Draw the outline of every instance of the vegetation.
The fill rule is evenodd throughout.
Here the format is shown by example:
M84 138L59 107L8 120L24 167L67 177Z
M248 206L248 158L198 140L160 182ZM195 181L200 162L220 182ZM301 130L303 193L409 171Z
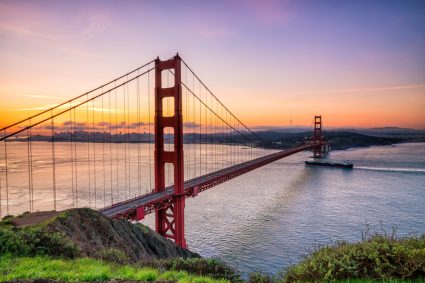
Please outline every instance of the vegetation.
M239 273L238 273L227 265L216 259L210 258L212 259L194 258L186 259L176 258L176 259L165 260L165 268L173 270L182 270L194 274L211 277L216 279L220 278L224 278L232 282L241 281Z
M160 245L165 243L146 226L130 224L124 221L112 222L92 211L82 209L63 213L36 225L21 227L14 227L16 218L8 217L0 221L0 281L43 279L66 281L97 281L120 280L162 281L185 282L242 282L240 274L225 264L215 259L191 258L160 258L149 255L145 258L136 260L130 258L128 249L123 249L118 245L106 245L109 236L117 243L123 242L130 237L136 235L140 240L150 245ZM358 243L339 242L335 244L316 248L298 264L273 277L260 273L251 273L247 281L254 283L316 282L370 282L374 280L389 282L425 282L425 235L412 237L398 238L394 235L376 235L368 236L368 231L364 236L364 240ZM74 238L88 237L104 243L98 246L97 253L90 256L81 252L87 243ZM98 225L102 230L81 230L78 222L86 221L84 227ZM162 251L156 247L150 247L145 251ZM166 243L168 249L172 248L171 243ZM55 231L48 228L55 227ZM78 215L78 221L74 221Z
M171 270L163 272L158 269L147 267L139 267L131 265L119 265L99 260L89 258L65 259L52 258L47 256L23 257L14 257L9 254L0 256L0 281L8 281L22 279L45 279L58 280L68 282L95 281L118 280L157 281L169 281L201 283L229 282L223 279L219 280L208 277L192 275L185 271L179 271Z
M420 280L425 277L425 235L418 237L411 237L398 239L392 236L379 235L375 235L358 243L353 243L339 242L332 246L328 246L318 249L298 264L288 269L282 280L285 282L312 282L333 281L353 279L359 278L365 280L384 280L387 282L391 280L407 279L412 280Z
M52 233L48 232L41 227L36 226L20 229L4 226L0 228L0 254L10 253L19 256L25 256L48 255L58 257L74 258L78 253L77 247L70 241L58 233Z
M82 232L77 225L75 230L69 229L65 233L56 227L68 227L67 223L75 220L76 214L87 217L85 227L104 219L95 212L84 209L62 212L56 216L35 225L16 228L14 219L24 216L8 217L0 221L0 281L5 281L17 279L45 279L69 281L126 280L197 282L214 282L241 281L239 274L223 263L215 259L187 258L158 259L148 255L145 259L135 261L128 256L127 251L119 248L102 246L93 257L88 257L80 251L84 248L79 241L73 240L77 234L86 237L83 233L89 233L99 241L98 234L92 231ZM122 228L121 233L125 233L125 237L129 237L132 230L140 240L141 235L145 236L144 240L152 245L162 243L150 238L153 232L145 226L126 223L122 220L113 224L118 225ZM104 229L104 238L117 235L113 229ZM75 235L68 237L66 233L73 232ZM52 226L60 231L51 231ZM84 222L79 219L73 222ZM127 229L129 225L133 225L131 229ZM154 248L148 249L155 252ZM139 230L143 230L142 234Z

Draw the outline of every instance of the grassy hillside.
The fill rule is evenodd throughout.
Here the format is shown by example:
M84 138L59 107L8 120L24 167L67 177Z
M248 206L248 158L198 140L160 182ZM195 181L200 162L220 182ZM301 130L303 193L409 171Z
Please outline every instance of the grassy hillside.
M42 214L36 213L7 218L0 222L0 281L45 279L69 282L90 281L160 281L208 283L213 282L243 282L238 272L219 261L212 259L201 259L198 255L175 246L172 242L163 238L147 227L139 224L133 224L125 220L110 220L99 213L89 209L75 209L59 213L51 213L49 218ZM350 243L340 242L334 245L318 248L298 264L291 267L275 277L254 273L247 280L254 283L280 282L371 282L375 280L383 282L425 282L425 236L398 239L392 236L375 235L358 243Z
M110 220L97 211L82 208L69 210L62 212L39 212L4 218L0 223L0 281L46 279L64 281L94 281L125 280L160 281L201 282L209 282L240 281L239 274L224 264L214 259L202 259L196 254L177 246L171 241L164 238L144 225L131 223L126 220Z

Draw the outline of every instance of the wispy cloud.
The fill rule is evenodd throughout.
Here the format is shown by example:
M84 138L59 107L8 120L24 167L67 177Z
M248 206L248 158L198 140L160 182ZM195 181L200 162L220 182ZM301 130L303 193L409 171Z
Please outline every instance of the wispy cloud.
M5 2L0 2L0 34L5 37L37 44L50 49L54 49L72 55L82 56L90 58L99 58L99 53L76 47L73 43L78 40L85 39L102 32L106 32L110 26L109 15L103 12L85 12L81 14L54 14L56 13L47 14L42 5L34 5L29 2L18 2L16 1L12 4ZM57 21L73 21L72 29L57 29ZM63 17L72 17L65 19Z
M46 95L36 94L21 94L21 96L31 98L44 98L55 99L55 96Z
M23 108L15 109L18 111L31 111L40 110L40 111L49 109L56 106L58 104L49 104L41 106L37 107ZM64 108L64 106L60 107L63 108Z
M0 30L18 37L25 38L30 37L37 38L45 40L54 40L54 37L38 32L22 27L16 26L9 24L1 24L0 26Z
M425 88L425 84L417 84L415 85L411 85L389 86L382 87L364 88L359 88L328 90L312 91L294 92L290 92L290 94L298 95L309 94L326 94L347 93L362 93L375 92L379 92L397 90L410 89L421 88Z
M111 109L107 108L93 107L90 104L87 110L87 104L77 107L77 110L93 112L102 112L106 114L113 113L122 113L124 112L120 109ZM18 111L33 111L40 110L40 111L49 109L54 107L58 105L59 104L48 104L41 106L37 107L21 108L15 109ZM63 105L56 108L57 109L69 109L69 104L65 105Z

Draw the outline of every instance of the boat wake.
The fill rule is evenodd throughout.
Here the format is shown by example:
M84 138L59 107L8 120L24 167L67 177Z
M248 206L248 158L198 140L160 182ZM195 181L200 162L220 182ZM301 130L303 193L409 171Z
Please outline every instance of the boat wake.
M355 169L368 170L372 171L391 172L408 173L421 174L425 174L425 168L397 168L377 167L359 166L355 166Z

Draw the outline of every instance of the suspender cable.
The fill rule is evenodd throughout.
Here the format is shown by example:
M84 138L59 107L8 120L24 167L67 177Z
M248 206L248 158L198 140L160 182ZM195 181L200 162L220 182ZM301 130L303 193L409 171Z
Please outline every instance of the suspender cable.
M150 93L150 72L148 72L148 135L149 143L148 141L149 147L149 189L151 192L152 188L152 166L153 166L152 162L152 158L151 149L152 145L151 136L152 138L151 129L151 112Z
M141 195L142 194L141 189L141 184L140 169L141 171L140 164L140 156L141 152L140 143L141 143L140 138L141 134L140 133L140 102L139 83L139 79L137 79L137 94L136 92L137 100L137 112L136 117L137 115L137 134L138 132L137 139L137 149L138 153L137 158L137 169L138 185L139 195Z
M7 149L7 141L5 138L4 143L4 147L5 165L5 176L6 194L6 212L8 216L9 214L9 192L8 175L8 166ZM7 132L8 131L4 130L4 135L7 136Z
M25 119L9 125L0 129L0 131L3 131L7 129L20 124L31 119L54 110L69 103L71 105L72 102L83 97L100 89L102 89L102 94L103 92L103 88L108 85L112 84L114 81L115 83L119 80L131 74L147 66L148 66L155 61L155 59L123 75L104 84L96 88L82 94L69 100L59 104L55 106L38 113ZM99 96L98 95L96 96L90 99L94 99ZM63 111L60 113L54 115L57 115L67 111ZM34 123L37 124L42 122L44 121L39 121L41 122ZM142 74L140 75L142 75L149 71L147 71ZM23 129L21 132L25 130L27 129ZM67 109L70 110L72 109Z
M74 121L73 119L74 131L74 157L75 175L75 189L76 203L76 207L78 207L78 196L79 198L78 191L78 165L77 146L76 147L77 141L77 136L76 119L76 108L73 109L73 113Z
M93 152L94 170L94 202L95 210L97 207L97 186L96 173L97 175L96 168L96 143L97 141L95 140L93 143ZM95 100L92 100L92 118L93 123L92 126L92 130L93 134L95 134L95 123L96 125L95 118ZM97 139L97 135L94 135L95 138L96 140ZM102 91L103 93L103 88Z
M54 118L52 118L51 123L51 133L52 137L51 139L52 149L51 147L52 153L52 177L53 199L54 203L53 208L56 212L57 207L56 200L56 168L55 149L55 127Z
M129 86L129 82L128 82L123 86L126 87L127 85L127 140L128 166L128 187L129 193L128 191L128 196L131 197L131 170L130 166L131 162L131 157L130 150L131 150L129 142L130 142L130 106L129 101L130 95ZM127 77L127 82L128 80L128 75Z
M70 117L70 138L71 156L71 163L70 161L71 166L72 180L71 179L72 189L72 205L74 209L75 207L75 199L74 192L75 194L74 183L74 160L73 162L74 157L73 150L74 152L73 141L73 130L72 115L72 111L69 111ZM70 103L70 109L71 107L71 101Z
M116 187L117 199L119 196L119 175L118 168L119 164L118 149L118 117L117 98L117 91L115 87L114 93L115 111L115 142L114 146L115 150L115 157L116 163L115 161L116 173Z
M31 161L30 144L30 140L31 138L29 133L30 129L28 129L27 132L27 153L28 179L28 185L29 203L29 211L32 212L32 200L31 202L32 196L32 192L31 186L32 188L31 180L32 182L31 176L32 172L31 171Z
M101 115L102 119L101 123L102 131L102 163L103 181L103 197L104 207L106 207L106 183L105 164L105 129L104 110L104 97L103 95L101 99L102 109L102 113Z
M124 130L123 128L124 134L124 161L125 183L125 187L127 196L127 200L129 197L128 181L127 176L127 148L128 136L126 132L127 121L126 120L126 92L125 85L123 85L123 104L124 126Z
M114 202L113 193L113 175L112 156L112 119L111 99L111 92L108 92L108 103L109 123L109 166L110 172L109 176L110 182L110 194L111 206Z
M91 206L91 174L90 155L90 129L89 110L89 103L87 103L87 110L86 114L87 126L86 125L87 133L87 156L88 174L88 202L90 208ZM86 99L88 100L88 95Z

